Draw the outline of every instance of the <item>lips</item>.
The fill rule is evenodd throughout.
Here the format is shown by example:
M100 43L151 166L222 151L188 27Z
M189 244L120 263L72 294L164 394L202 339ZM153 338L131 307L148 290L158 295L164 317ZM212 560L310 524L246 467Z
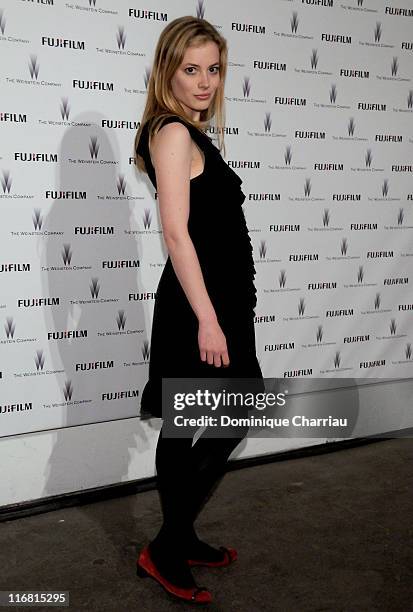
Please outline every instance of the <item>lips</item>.
M208 95L196 95L194 96L200 99L208 99L210 96L210 94L206 94Z

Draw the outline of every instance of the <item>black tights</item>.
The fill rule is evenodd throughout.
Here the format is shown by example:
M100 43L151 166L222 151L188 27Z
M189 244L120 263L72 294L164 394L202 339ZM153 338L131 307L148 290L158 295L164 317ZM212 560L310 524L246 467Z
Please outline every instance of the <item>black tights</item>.
M239 444L248 432L248 427L238 432L241 437L227 438L219 438L207 437L202 434L192 447L193 438L172 438L164 437L161 428L156 449L156 459L157 481L163 515L163 524L155 540L164 544L176 546L184 552L186 543L196 536L194 531L193 524L203 504L225 472L227 461L231 453Z

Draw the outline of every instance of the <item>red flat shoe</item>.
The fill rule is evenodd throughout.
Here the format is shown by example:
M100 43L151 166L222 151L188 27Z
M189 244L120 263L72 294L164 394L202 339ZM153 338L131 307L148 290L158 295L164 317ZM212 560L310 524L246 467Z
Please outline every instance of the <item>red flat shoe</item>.
M224 552L224 559L220 561L213 562L200 559L191 559L187 560L188 566L195 566L218 567L226 567L237 559L238 555L236 549L232 548L227 548L223 546L218 547Z
M137 563L136 571L138 576L143 577L149 576L153 578L169 593L181 600L184 600L188 602L200 604L206 604L212 602L212 596L206 587L198 587L186 588L178 587L169 581L160 574L153 562L150 556L148 546L142 550L136 563Z

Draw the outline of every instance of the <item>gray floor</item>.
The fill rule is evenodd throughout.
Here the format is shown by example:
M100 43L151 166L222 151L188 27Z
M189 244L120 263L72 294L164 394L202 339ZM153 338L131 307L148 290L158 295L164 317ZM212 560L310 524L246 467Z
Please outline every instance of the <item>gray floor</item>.
M232 566L220 569L194 568L194 574L199 584L208 586L213 592L214 602L208 606L190 606L173 601L155 581L136 577L134 564L138 552L157 531L161 517L157 490L117 499L0 523L1 590L70 590L70 611L140 611L161 612L165 610L204 609L229 612L284 611L298 612L394 610L413 611L413 566L412 515L413 497L412 474L413 440L397 439L321 455L290 460L228 472L198 519L198 534L213 544L225 544L238 548L239 558Z

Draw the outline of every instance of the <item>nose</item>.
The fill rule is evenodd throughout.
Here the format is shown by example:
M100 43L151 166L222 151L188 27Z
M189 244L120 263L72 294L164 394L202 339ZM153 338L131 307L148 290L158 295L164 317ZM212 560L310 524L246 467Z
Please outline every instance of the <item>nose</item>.
M208 89L209 87L209 76L207 72L204 76L203 74L198 85L203 89Z

